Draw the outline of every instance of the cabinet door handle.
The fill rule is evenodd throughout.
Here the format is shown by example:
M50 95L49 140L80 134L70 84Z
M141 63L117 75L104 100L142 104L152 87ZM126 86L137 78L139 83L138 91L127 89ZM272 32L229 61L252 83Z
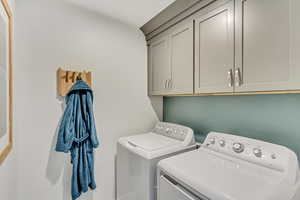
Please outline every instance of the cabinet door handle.
M227 74L228 84L229 87L233 87L233 78L232 69L230 69L230 71L229 69L227 73L229 74Z
M241 73L240 68L237 68L235 71L235 86L241 86L242 84Z
M173 88L173 84L172 79L169 79L168 86L168 88L171 88L169 89Z
M167 89L167 85L168 81L166 78L164 85L164 88Z

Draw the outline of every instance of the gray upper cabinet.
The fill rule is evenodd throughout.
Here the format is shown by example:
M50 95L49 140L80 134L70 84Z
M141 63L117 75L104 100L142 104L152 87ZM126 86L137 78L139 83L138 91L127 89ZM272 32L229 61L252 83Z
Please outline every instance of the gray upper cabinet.
M199 12L195 18L195 93L208 93L233 92L234 52L234 0L230 1L226 1L222 5L207 12Z
M177 27L170 35L170 45L171 51L170 49L171 71L172 69L171 75L170 92L173 94L193 94L193 36L193 22L185 25Z
M152 95L184 94L193 94L193 22L189 23L185 23L179 24L173 27L167 31L151 40L149 46L149 86L149 94Z
M230 94L253 93L257 92L264 93L300 93L300 0L206 0L196 5L198 9L175 22L169 28L162 24L163 29L157 28L154 32L162 31L148 42L149 46L149 95L155 95L214 94L226 93Z
M235 73L236 87L235 92L271 91L282 90L293 90L300 89L300 19L300 11L299 13L300 4L300 0L246 0L242 1L237 1L236 6L236 73Z
M169 54L169 38L168 36L164 36L162 37L156 38L156 39L152 41L149 47L149 80L149 93L152 95L158 95L165 94L167 89L167 85L171 77L171 72Z

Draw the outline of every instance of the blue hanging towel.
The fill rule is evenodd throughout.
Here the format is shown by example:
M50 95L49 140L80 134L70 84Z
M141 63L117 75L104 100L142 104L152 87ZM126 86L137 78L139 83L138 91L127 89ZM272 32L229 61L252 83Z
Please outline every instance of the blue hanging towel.
M94 177L94 148L97 148L99 144L96 131L93 110L93 91L83 80L77 80L66 96L66 108L59 128L58 137L56 148L56 151L66 153L71 152L71 161L73 166L72 183L71 191L73 200L77 199L81 194L88 191L88 188L95 189L96 185Z

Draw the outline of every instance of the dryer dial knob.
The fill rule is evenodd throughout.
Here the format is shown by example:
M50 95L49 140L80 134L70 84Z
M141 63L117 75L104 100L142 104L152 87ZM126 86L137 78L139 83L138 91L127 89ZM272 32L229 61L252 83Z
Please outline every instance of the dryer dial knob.
M258 148L254 148L253 151L253 153L256 157L261 158L262 156L262 150Z
M220 140L219 143L221 147L224 147L226 143L225 144L225 140Z
M237 153L242 153L244 150L244 145L241 143L234 143L232 149L233 147L233 151Z

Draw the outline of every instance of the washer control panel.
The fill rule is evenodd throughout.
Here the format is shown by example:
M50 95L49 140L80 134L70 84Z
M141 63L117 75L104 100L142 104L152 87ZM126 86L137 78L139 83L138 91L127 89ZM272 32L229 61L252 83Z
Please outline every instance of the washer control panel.
M194 133L192 129L188 127L176 124L164 122L158 122L152 131L153 132L168 137L182 141L184 141L189 138L194 141Z
M261 141L244 137L216 132L212 132L208 134L208 135L204 143L203 147L220 153L250 162L281 171L285 170L287 168L287 164L292 160L296 160L297 162L297 157L295 153L287 148L282 146Z

